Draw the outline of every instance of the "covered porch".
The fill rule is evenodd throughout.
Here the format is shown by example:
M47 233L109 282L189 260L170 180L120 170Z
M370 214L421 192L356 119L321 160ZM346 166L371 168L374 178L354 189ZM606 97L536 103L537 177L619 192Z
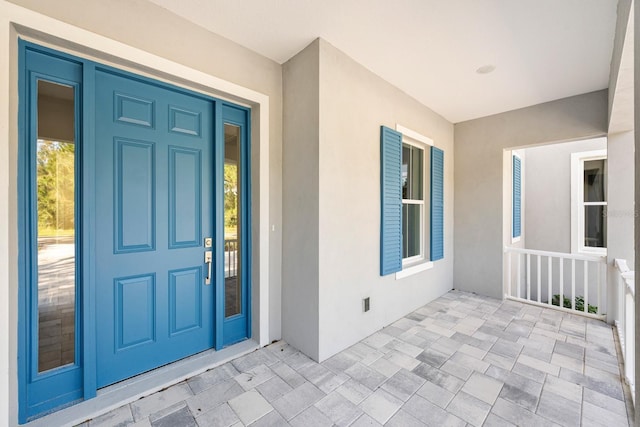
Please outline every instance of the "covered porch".
M623 380L619 344L611 326L599 320L571 313L510 300L503 301L460 291L452 291L319 364L308 358L292 346L280 341L149 396L129 403L91 420L65 418L65 410L53 415L61 423L80 423L84 426L141 425L153 426L186 425L210 426L275 425L311 426L338 425L440 426L581 425L632 426L633 410L629 389Z

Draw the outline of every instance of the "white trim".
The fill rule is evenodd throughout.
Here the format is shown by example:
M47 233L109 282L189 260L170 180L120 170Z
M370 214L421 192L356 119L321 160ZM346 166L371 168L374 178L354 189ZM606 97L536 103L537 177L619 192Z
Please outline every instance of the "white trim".
M396 131L402 133L403 137L407 137L420 143L425 144L430 146L434 146L434 141L430 138L426 137L415 131L405 127L399 124L396 124Z
M430 261L425 262L407 267L400 271L395 273L395 278L396 280L411 276L423 271L425 271L433 268L434 263Z
M608 205L607 201L603 202L591 202L585 204L583 199L584 189L583 175L584 169L584 162L591 160L607 159L607 149L571 153L571 225L571 252L576 253L600 255L607 255L607 248L593 248L584 246L584 211L583 207L586 205Z
M510 252L513 253L545 257L550 257L566 259L570 259L582 261L605 263L607 262L606 257L602 255L592 254L571 254L558 252L537 250L505 246L503 249L504 253Z
M420 240L419 244L420 250L418 255L401 259L403 267L425 260L426 244L425 240L426 226L426 216L425 212L426 198L425 196L426 192L427 164L425 158L427 142L421 142L420 140L434 142L429 139L415 132L397 125L396 127L399 127L412 134L415 137L407 136L403 133L402 144L405 144L415 148L421 151L423 156L422 161L422 191L423 189L422 200L418 199L402 199L402 205L417 205L421 206L420 211L420 220L421 228L419 231Z
M269 202L269 144L269 96L181 64L5 1L0 0L0 51L6 52L0 56L0 85L9 94L0 105L0 179L0 246L0 282L10 284L0 288L0 336L8 342L8 350L0 353L0 425L17 423L17 368L15 358L17 351L17 236L16 171L15 158L17 127L17 36L81 56L91 58L96 57L101 62L123 61L116 67L128 69L130 63L140 67L136 72L147 76L152 69L152 77L185 87L185 81L192 82L195 90L250 105L252 109L252 120L254 124L252 138L258 148L259 162L254 166L259 178L258 186L254 186L254 197L260 202L257 210L258 240L254 245L253 258L258 257L256 264L259 290L252 295L260 299L252 310L259 320L258 333L260 347L269 344Z

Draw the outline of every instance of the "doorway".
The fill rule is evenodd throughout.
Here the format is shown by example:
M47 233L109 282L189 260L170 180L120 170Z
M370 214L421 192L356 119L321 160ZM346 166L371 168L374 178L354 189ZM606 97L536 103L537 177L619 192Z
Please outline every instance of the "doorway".
M249 231L249 110L224 101L28 43L20 41L21 76L20 133L19 159L20 241L21 247L19 361L21 422L70 403L94 397L97 389L211 348L217 349L250 337Z

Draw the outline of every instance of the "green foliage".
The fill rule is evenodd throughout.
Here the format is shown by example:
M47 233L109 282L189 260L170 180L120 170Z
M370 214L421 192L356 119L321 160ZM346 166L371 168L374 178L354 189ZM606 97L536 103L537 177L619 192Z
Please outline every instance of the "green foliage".
M575 296L575 309L578 311L584 311L584 298L581 296ZM564 297L563 300L563 307L571 309L571 302L570 298ZM553 295L552 301L552 305L559 306L560 294L555 294L557 295ZM589 304L588 307L588 312L593 314L597 314L598 306L593 306Z
M75 147L73 143L58 142L43 140L38 140L37 153L37 189L38 211L38 223L39 235L62 235L74 229L74 186L74 175Z
M238 168L236 164L226 163L224 165L224 207L225 211L224 216L225 228L236 228L238 220Z

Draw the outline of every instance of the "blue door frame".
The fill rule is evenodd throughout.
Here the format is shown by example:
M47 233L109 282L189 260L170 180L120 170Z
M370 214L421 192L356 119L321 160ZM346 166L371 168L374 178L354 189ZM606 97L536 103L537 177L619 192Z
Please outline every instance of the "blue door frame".
M249 137L250 133L249 110L227 103L223 103L221 107L221 113L218 117L219 123L217 127L217 140L224 141L224 124L235 125L240 128L240 194L239 209L240 227L242 240L240 248L240 260L251 260L251 233L246 231L251 230L251 195L250 152ZM241 312L228 318L224 316L225 310L225 288L220 286L216 288L216 300L223 304L217 307L222 315L222 321L217 324L217 336L216 348L221 348L243 340L250 337L251 313L251 293L249 288L250 278L252 273L251 262L243 262L241 274ZM222 192L217 192L215 203L216 207L215 212L221 217L216 219L216 235L224 237L224 221L222 217L224 210L224 200ZM216 151L215 174L217 182L224 182L224 144L216 144ZM217 279L218 283L224 283L224 258L219 255L216 259L218 275ZM216 239L216 253L224 255L224 239Z
M239 214L242 230L251 231L250 114L250 109L208 96L120 70L24 41L19 39L18 226L19 238L18 345L19 422L24 423L50 412L97 395L97 341L102 338L97 335L96 302L96 210L94 169L96 165L95 134L96 112L96 70L101 69L125 77L208 101L213 104L213 180L216 184L213 192L214 246L215 273L213 343L217 350L251 336L251 232L244 233L241 238L241 256L244 261L241 283L243 297L241 314L224 319L224 198L222 188L224 177L224 123L234 124L242 129L240 152L241 172L240 185L241 197ZM75 216L76 262L75 296L75 363L38 374L37 355L38 349L37 262L37 228L35 150L37 110L36 86L38 79L73 86L75 94Z

